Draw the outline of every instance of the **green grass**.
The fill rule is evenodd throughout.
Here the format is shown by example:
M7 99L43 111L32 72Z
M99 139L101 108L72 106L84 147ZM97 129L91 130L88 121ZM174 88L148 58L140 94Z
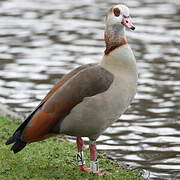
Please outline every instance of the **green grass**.
M107 171L112 173L112 175L108 175L101 177L96 176L98 175L89 174L84 172L80 172L77 170L76 155L76 144L68 142L64 139L57 138L50 138L50 139L35 143L29 145L19 153L15 154L10 150L10 146L6 146L5 143L8 137L11 136L20 123L20 121L7 119L8 118L0 118L0 179L3 180L94 180L98 179L100 180L104 179L111 180L142 180L143 178L138 176L139 172L135 171L128 171L121 169L117 163L104 157L99 159L99 166L104 168L106 172ZM87 148L85 151L85 155L87 166L89 166L89 151Z

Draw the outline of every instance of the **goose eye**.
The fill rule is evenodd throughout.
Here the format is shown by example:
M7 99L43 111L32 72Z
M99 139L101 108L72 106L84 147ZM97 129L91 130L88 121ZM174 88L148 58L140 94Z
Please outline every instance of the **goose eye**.
M114 10L113 11L115 16L118 17L120 14L120 9L118 8L114 8Z

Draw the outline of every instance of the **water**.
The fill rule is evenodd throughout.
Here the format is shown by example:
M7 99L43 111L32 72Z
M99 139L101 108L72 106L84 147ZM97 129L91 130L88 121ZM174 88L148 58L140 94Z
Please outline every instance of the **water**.
M138 93L129 110L99 138L99 142L98 149L107 151L112 158L118 159L122 162L145 169L149 171L152 179L180 179L180 72L180 4L179 0L133 0L126 2L131 9L131 13L133 21L136 26L136 31L131 32L127 32L128 41L133 50L137 60L139 72L139 80ZM17 112L25 114L31 111L40 101L54 84L66 73L78 66L84 64L96 62L101 59L104 49L103 33L104 27L104 17L107 10L113 5L119 3L119 1L85 0L81 1L73 0L31 0L27 1L23 0L5 0L0 2L0 93L0 102L6 104L12 109Z

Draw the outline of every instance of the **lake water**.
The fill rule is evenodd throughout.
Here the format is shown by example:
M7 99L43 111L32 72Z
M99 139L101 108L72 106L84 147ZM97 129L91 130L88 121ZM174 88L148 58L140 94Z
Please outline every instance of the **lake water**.
M139 72L139 79L138 92L136 97L128 111L99 138L98 149L102 150L106 150L111 157L119 160L123 163L142 168L150 172L151 179L180 179L180 0L133 0L129 1L105 0L50 0L1 0L0 7L0 102L6 104L13 110L20 113L25 114L29 112L36 106L49 90L62 76L80 65L97 62L101 59L104 49L103 33L104 27L104 17L107 11L112 5L124 2L130 7L133 21L136 26L136 30L132 32L127 32L128 41L133 50L137 60Z

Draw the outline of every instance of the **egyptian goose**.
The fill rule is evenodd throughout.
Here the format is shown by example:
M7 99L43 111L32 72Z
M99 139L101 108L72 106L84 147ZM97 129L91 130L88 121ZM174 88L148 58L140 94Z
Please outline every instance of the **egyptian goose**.
M77 151L78 170L90 172L100 175L102 175L101 169L98 168L98 164L96 156L96 140L102 133L102 132L122 115L128 107L135 95L137 84L137 76L136 61L132 51L126 40L125 32L125 28L133 30L136 28L132 25L129 13L129 9L124 5L116 5L109 10L106 17L105 38L106 48L102 60L96 64L89 64L78 67L66 75L55 85L41 102L35 109L17 129L13 135L7 140L6 145L14 143L11 149L14 153L16 153L23 149L27 144L45 139L52 136L60 134L64 134L77 137ZM83 139L81 137L89 137L90 159L90 168L86 168L83 152Z

